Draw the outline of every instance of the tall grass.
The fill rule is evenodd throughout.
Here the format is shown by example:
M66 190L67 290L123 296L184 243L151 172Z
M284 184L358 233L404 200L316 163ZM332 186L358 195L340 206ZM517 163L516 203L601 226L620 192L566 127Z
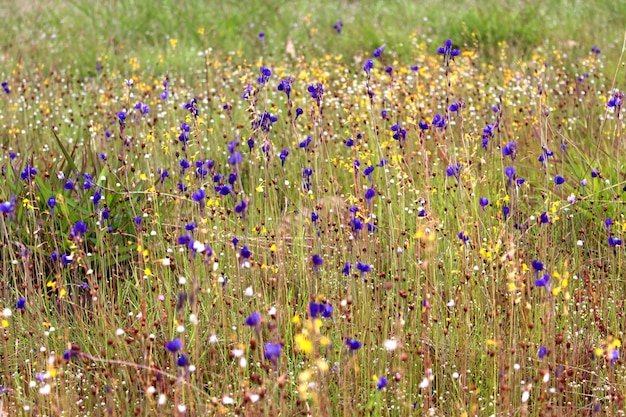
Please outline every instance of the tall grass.
M480 4L454 3L446 11L434 3L309 4L175 4L163 1L45 4L13 6L0 72L9 92L0 92L3 186L0 190L0 261L3 340L0 409L10 415L510 415L617 414L623 407L623 244L623 111L615 105L622 79L616 34L595 19L620 25L619 4L600 3L587 21L565 2ZM454 60L447 60L436 50L452 33ZM369 71L363 67L380 45L386 45ZM344 24L340 35L331 28L341 18ZM541 28L557 28L547 36Z

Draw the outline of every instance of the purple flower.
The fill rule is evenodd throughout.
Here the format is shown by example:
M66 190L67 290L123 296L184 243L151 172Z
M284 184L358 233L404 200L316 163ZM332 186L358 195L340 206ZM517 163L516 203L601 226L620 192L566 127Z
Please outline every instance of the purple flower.
M87 227L85 223L81 221L77 221L72 228L70 232L70 238L73 239L80 239L87 231Z
M187 356L183 354L181 354L178 358L176 362L177 366L181 367L185 367L189 365L189 361Z
M483 197L479 198L479 203L481 207L481 208L485 209L484 208L489 205L489 200L486 198Z
M374 66L374 64L373 60L369 59L365 62L365 63L363 68L369 78L370 73Z
M363 229L363 223L357 218L355 217L351 219L351 226L353 230L357 236L358 238L358 232Z
M349 276L352 265L349 263L347 261L344 265L344 268L342 270L342 274L347 275Z
M187 245L192 241L192 237L188 234L180 236L179 236L177 240L178 244L183 245Z
M184 175L186 170L190 167L190 163L185 159L181 159L179 163L179 164L181 167L181 174L183 174Z
M452 48L452 42L449 38L445 43L444 46L438 48L438 54L443 55L446 66L448 66L450 61L450 60L454 60L454 57L456 57L460 55L460 50Z
M379 58L382 54L384 50L385 46L386 45L382 45L382 46L374 50L373 55L374 58Z
M448 109L451 113L458 112L461 110L461 105L459 102L455 101L450 105Z
M215 189L220 195L225 196L231 194L232 190L232 188L228 185L225 185L221 186L215 187Z
M310 136L308 136L305 140L299 143L299 148L301 148L307 150L312 140Z
M262 86L266 84L269 80L270 76L272 75L272 71L268 68L261 66L260 69L261 76L257 79L258 83L262 85Z
M73 261L73 255L64 253L61 257L61 259L64 265L68 265L72 263Z
M251 256L251 252L247 246L243 246L240 252L240 256L244 259L249 259Z
M323 258L319 255L318 254L314 254L311 259L315 270L317 273L317 270L324 262Z
M517 149L517 142L508 142L502 149L502 155L506 157L510 156L512 160L515 160Z
M365 197L368 202L368 204L370 204L373 197L374 198L376 196L376 192L374 189L370 188L369 187L365 193Z
M255 327L260 323L261 319L261 315L257 312L253 312L245 321L245 325L253 327Z
M161 174L160 179L161 184L163 184L165 180L169 175L169 171L167 170L163 170Z
M96 210L98 209L99 201L102 199L101 194L99 190L97 190L94 194L92 198L92 201L94 205Z
M607 218L605 221L605 228L606 226L607 230L610 230L610 226L614 223L613 222L611 218Z
M393 137L393 139L403 142L407 139L406 138L407 131L398 124L393 124L390 129L394 132Z
M243 219L245 216L245 212L247 207L247 203L245 200L241 200L236 206L235 204L234 211L238 214L240 214Z
M435 128L441 129L445 128L446 124L446 122L445 117L444 117L437 113L434 117L432 121L432 126Z
M17 310L21 310L25 309L26 299L21 297L17 299L16 308Z
M343 24L344 23L340 20L333 25L333 29L339 34L343 33L342 32Z
M547 213L548 212L543 212L540 216L540 223L544 224L548 224L549 222L549 217Z
M622 244L622 240L618 238L613 238L615 237L611 236L608 238L608 242L610 246L614 248L617 246L621 246Z
M278 121L278 118L274 116L267 112L266 112L261 115L259 119L252 121L252 129L255 130L260 129L265 132L269 132L272 128L272 124Z
M386 387L388 383L388 379L386 377L382 376L379 377L379 378L376 386L379 391Z
M8 82L4 81L1 84L2 87L6 94L8 95L10 92L11 91L8 85Z
M510 166L509 166L505 168L504 172L508 179L509 184L511 184L512 180L514 179L516 174L515 169L514 167Z
M424 132L429 129L429 125L428 123L424 121L420 121L418 125L422 132Z
M565 178L559 175L555 175L554 180L555 184L558 186L562 184L566 181Z
M35 177L38 172L33 166L29 165L27 165L21 173L19 177L23 180L29 180Z
M265 358L275 363L276 363L280 356L281 352L283 348L282 344L274 344L270 342L266 342L268 343L265 343L265 350L264 354Z
M311 98L315 99L317 102L319 107L320 100L324 92L324 91L323 87L321 83L315 83L317 84L310 85L307 89L307 91L311 94Z
M192 194L192 200L200 204L201 207L204 206L204 201L206 196L204 190L202 189L198 189L197 191Z
M548 290L549 290L548 286L550 278L550 275L546 273L542 277L534 281L535 286L540 287L545 287L547 291Z
M16 206L17 197L13 196L9 201L6 201L0 204L0 213L9 214L13 212Z
M312 320L321 315L324 318L331 318L334 309L331 304L327 303L323 304L319 304L314 302L309 302L309 312Z
M302 108L298 107L297 109L296 107L296 115L294 121L298 119L297 118L303 114L304 112Z
M184 145L188 142L189 138L190 126L185 122L184 121L181 125L181 133L178 138Z
M446 171L446 175L449 177L454 177L458 180L460 177L460 173L462 169L462 165L458 162L454 165L449 165Z
M63 359L66 361L70 361L72 357L76 356L80 354L80 350L74 349L70 349L63 352Z
M197 118L199 114L199 112L197 106L197 98L195 97L189 102L187 103L182 107L186 110L195 118Z
M281 166L284 167L284 164L286 159L289 154L289 151L285 148L283 148L280 153L279 157L281 161Z
M533 260L531 263L533 269L537 272L543 271L544 267L543 263L537 260Z
M623 93L616 91L613 96L609 101L608 99L607 106L613 108L614 108L616 113L619 112L619 111L621 107L621 103L623 99Z
M246 99L252 94L252 87L248 84L245 89L243 95L242 93L241 98Z
M362 347L362 343L361 342L357 340L352 338L349 338L346 340L346 344L352 353L353 352L361 348Z
M372 268L371 265L369 265L365 263L357 262L356 267L356 269L360 271L362 275L371 271Z
M64 184L63 188L66 190L70 191L74 189L75 188L75 184L74 180L70 178Z
M537 355L539 359L542 359L547 355L548 351L546 347L542 345L541 345L538 350L538 355Z
M117 113L117 116L120 127L123 130L125 127L125 121L127 116L125 111L121 111Z
M292 79L284 79L282 80L281 80L277 88L278 91L283 91L286 95L288 100L290 100L291 86Z
M180 338L175 338L165 344L165 347L169 352L174 353L182 349L183 345L182 340L181 342Z

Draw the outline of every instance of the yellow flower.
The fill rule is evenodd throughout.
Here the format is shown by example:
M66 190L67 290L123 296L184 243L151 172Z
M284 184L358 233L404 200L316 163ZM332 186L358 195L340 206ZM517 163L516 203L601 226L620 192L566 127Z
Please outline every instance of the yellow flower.
M312 352L313 348L313 343L302 334L297 334L295 337L295 341L297 346L299 350L308 355Z

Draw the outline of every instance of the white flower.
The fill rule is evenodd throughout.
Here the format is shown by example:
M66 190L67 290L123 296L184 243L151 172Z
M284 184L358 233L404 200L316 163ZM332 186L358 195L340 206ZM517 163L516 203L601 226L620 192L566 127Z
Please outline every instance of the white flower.
M398 348L398 344L397 340L393 339L386 339L383 344L384 348L388 351L393 351L397 349Z

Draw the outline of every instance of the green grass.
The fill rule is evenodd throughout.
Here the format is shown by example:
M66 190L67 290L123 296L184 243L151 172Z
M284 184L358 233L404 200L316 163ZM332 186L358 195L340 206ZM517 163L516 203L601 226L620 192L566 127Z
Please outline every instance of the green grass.
M445 38L453 38L458 44L477 47L484 59L494 58L503 42L511 48L513 56L527 57L537 46L560 47L567 45L567 53L577 56L586 53L594 44L603 43L603 48L613 60L617 58L626 21L626 8L619 2L542 1L485 3L466 0L449 2L443 5L436 1L416 2L327 2L313 3L303 0L286 3L265 1L208 3L197 1L179 3L163 0L150 2L125 0L101 2L82 1L50 2L45 1L24 5L20 2L7 6L4 13L7 27L2 36L4 43L13 44L16 51L28 60L30 52L49 49L57 55L41 53L38 63L63 65L57 57L63 57L63 63L76 63L82 74L92 72L97 59L107 55L117 70L132 56L137 56L150 67L188 71L191 64L198 64L197 53L209 47L221 55L238 50L248 61L255 61L262 50L264 56L283 60L288 39L292 38L297 56L311 58L325 53L342 54L347 58L368 55L376 48L384 44L404 59L412 58L413 46L406 39L412 32L438 43ZM179 48L185 50L174 59L160 64L157 57L169 53L169 38L177 39ZM331 28L339 20L344 21L343 36L337 36ZM262 45L257 36L260 31L266 33L266 43ZM208 36L200 36L196 30L203 27ZM57 42L46 41L53 34L57 35Z
M1 174L0 257L2 328L0 415L345 415L384 416L563 415L567 413L616 415L623 407L626 374L623 359L610 360L624 337L624 248L608 240L624 238L623 122L606 103L623 83L621 54L626 11L619 2L525 2L374 2L360 3L182 2L130 0L117 2L11 3L0 11L5 23L0 75L12 92L0 92ZM462 52L447 69L436 49L449 37ZM312 320L309 302L333 305L332 318ZM362 68L366 59L384 43L385 49L368 78ZM269 130L253 124L267 111L278 118ZM320 106L306 88L320 81L325 90ZM265 342L283 346L275 362L265 357ZM274 72L265 86L257 82L260 64ZM290 100L275 86L293 76ZM168 352L166 343L178 337L184 344L180 353ZM243 162L235 166L228 162L234 140ZM393 138L396 123L406 130L406 143ZM481 146L486 124L494 126L486 150ZM432 126L435 113L448 118L444 129ZM184 237L212 248L195 253ZM179 141L183 121L190 126L187 145ZM256 327L244 323L254 311L263 317ZM183 107L197 97L198 118ZM536 285L543 273L550 273L549 289ZM516 142L515 158L502 152L509 142ZM447 109L453 102L466 103L458 115ZM133 107L139 101L151 107L146 115ZM345 342L351 338L363 344L352 352ZM541 260L546 270L533 271L532 260ZM341 35L331 28L340 19L345 23ZM230 193L219 194L234 172ZM182 352L190 360L186 366L176 366ZM376 389L381 376L389 379L385 389ZM377 193L369 202L364 195L371 187ZM603 51L599 56L589 52L594 43ZM357 270L358 263L371 266L369 273ZM248 84L253 91L248 99L241 98ZM25 309L15 308L19 297L25 298ZM320 267L313 264L314 254L324 259ZM307 151L298 145L311 136ZM181 159L192 165L181 173ZM127 115L122 129L118 111ZM168 98L161 99L166 78ZM197 203L198 189L207 196ZM84 221L86 233L75 232Z

